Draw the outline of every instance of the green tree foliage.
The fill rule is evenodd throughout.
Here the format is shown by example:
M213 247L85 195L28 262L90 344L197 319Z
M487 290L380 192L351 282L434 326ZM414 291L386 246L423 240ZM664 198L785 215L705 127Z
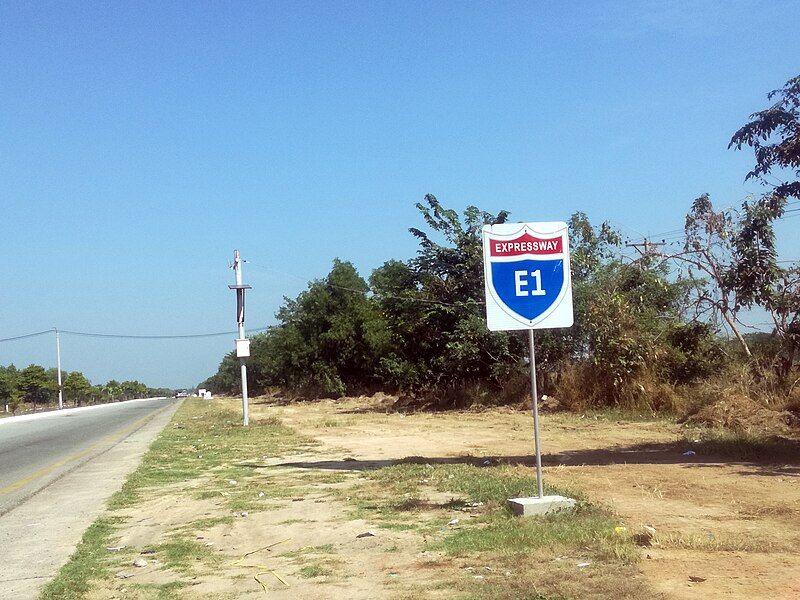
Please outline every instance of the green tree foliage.
M753 149L756 163L745 179L756 179L770 189L760 200L745 205L743 225L735 244L740 258L738 275L743 282L744 300L761 305L771 314L775 327L775 335L779 340L773 366L782 379L787 379L800 349L800 265L796 264L779 269L771 225L774 220L783 216L787 201L792 198L800 200L800 75L787 81L783 88L770 92L767 99L775 101L771 106L750 116L751 120L735 133L729 145L738 149L748 146Z
M336 260L328 278L313 282L296 299L287 299L277 316L280 324L253 338L249 374L255 393L273 385L304 395L338 395L377 387L407 392L447 406L486 397L517 402L527 393L527 339L520 332L491 332L486 329L481 232L483 225L505 221L509 213L491 214L469 206L462 215L444 207L430 194L417 207L427 227L410 229L419 242L418 255L407 261L391 260L374 270L367 285L351 264ZM606 222L595 228L584 213L575 213L569 223L572 251L576 325L569 329L537 333L537 357L544 392L556 385L559 370L572 361L590 361L612 400L622 382L653 370L669 381L684 382L700 376L717 359L710 329L681 323L680 314L686 286L681 282L670 282L665 264L643 259L632 265L618 260L620 237ZM232 352L224 358L216 374L201 385L218 392L239 392L239 366Z
M122 386L118 381L112 379L107 382L104 386L104 395L105 399L112 401L117 401L122 399L122 395L123 391Z
M10 405L12 398L17 390L17 386L15 374L9 372L0 366L0 405L7 406L5 405Z
M788 377L800 345L800 269L796 264L784 269L779 263L775 243L774 222L784 214L784 201L771 193L759 199L745 201L739 210L731 209L715 210L707 194L696 199L686 219L686 241L682 250L670 256L681 266L690 294L695 319L718 329L727 329L735 336L746 356L753 357L747 338L742 332L740 311L758 306L766 310L771 316L775 325L775 335L780 342L772 366L782 378Z
M90 383L82 373L77 371L74 371L67 374L63 381L64 402L73 401L77 407L89 401L92 387Z
M723 358L719 343L715 341L712 330L707 325L681 321L686 287L684 281L671 281L666 262L646 256L633 263L609 262L592 279L585 312L581 319L588 334L588 354L608 389L608 396L614 397L625 382L634 381L647 371L667 382L686 383L708 374L719 366Z
M34 405L39 404L44 404L51 400L56 390L52 380L48 375L47 371L41 366L32 364L20 371L18 381L18 387L25 399Z
M370 282L391 331L391 350L380 362L381 378L399 388L419 392L457 388L474 381L500 382L519 367L522 345L518 337L488 331L485 326L485 314L481 230L483 225L504 223L508 215L507 211L491 214L470 206L465 210L462 220L455 211L443 207L433 195L427 195L424 202L416 205L429 229L410 228L420 245L417 256L406 263L390 260L373 273Z
M312 282L297 298L287 299L277 315L280 323L265 333L254 337L251 344L250 374L255 390L262 390L270 386L282 386L304 395L338 396L372 388L383 383L376 373L376 366L386 351L389 340L389 333L376 300L368 294L369 287L350 262L337 260L326 278ZM215 391L239 392L239 366L233 352L225 356L216 374L200 385Z
M148 387L144 384L135 380L126 380L120 384L122 400L127 400L137 398L143 398L148 396Z
M753 169L747 174L746 179L756 179L772 188L770 194L783 201L791 197L800 199L800 180L783 181L777 184L768 179L768 175L789 172L796 178L800 179L800 75L787 81L783 88L768 93L768 99L777 101L768 108L750 115L751 121L746 124L733 135L729 147L740 149L744 146L753 147L756 163Z
M62 386L65 403L86 404L146 397L171 396L172 390L164 388L151 388L136 380L119 381L111 380L107 384L93 386L82 372L75 371L64 374ZM46 369L38 365L31 365L19 372L13 364L6 367L0 366L0 410L5 402L9 403L11 409L14 405L14 398L18 396L17 402L24 400L37 404L42 404L54 401L58 391L56 368Z

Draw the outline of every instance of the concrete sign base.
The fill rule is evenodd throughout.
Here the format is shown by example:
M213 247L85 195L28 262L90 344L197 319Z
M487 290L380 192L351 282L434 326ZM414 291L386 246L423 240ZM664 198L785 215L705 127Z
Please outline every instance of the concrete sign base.
M551 514L558 511L570 509L574 507L576 503L575 499L554 495L549 496L518 498L513 498L508 500L509 507L515 516L530 516Z

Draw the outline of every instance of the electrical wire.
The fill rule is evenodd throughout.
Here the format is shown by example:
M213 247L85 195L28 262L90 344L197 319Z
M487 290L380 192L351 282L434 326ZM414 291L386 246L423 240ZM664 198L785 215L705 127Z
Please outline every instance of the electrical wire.
M11 337L5 338L0 339L0 342L6 342L35 337L51 333L55 331L54 329L49 329L44 331Z
M232 331L178 335L143 335L113 334L74 331L68 330L58 329L58 333L68 335L83 337L114 339L144 339L148 340L163 339L192 339L218 337L233 335L237 335L238 331ZM45 331L0 339L0 342L6 342L43 335L50 333L55 333L56 329L50 329ZM267 331L270 327L262 327L248 330L255 333Z
M391 294L381 293L380 298L388 298L406 301L447 306L455 306L459 304L470 303L470 300L463 303L455 303L429 299L400 296ZM242 261L250 264L255 267L272 272L278 275L289 277L309 283L298 276L280 271L276 269L247 260ZM361 289L350 288L326 282L326 285L339 290L347 291L359 294L363 294L367 291L375 292L370 289L365 290ZM471 303L478 304L485 304L485 301L471 301Z

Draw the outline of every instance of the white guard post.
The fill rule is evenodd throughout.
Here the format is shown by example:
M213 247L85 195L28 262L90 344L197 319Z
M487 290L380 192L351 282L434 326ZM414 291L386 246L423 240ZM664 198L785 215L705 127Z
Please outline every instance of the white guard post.
M483 244L487 326L491 331L512 330L528 330L530 358L529 357L538 497L509 499L509 506L515 514L525 516L545 514L574 506L576 500L559 496L544 496L542 473L534 337L534 329L570 327L573 323L573 316L568 229L565 222L541 222L486 225L483 229Z

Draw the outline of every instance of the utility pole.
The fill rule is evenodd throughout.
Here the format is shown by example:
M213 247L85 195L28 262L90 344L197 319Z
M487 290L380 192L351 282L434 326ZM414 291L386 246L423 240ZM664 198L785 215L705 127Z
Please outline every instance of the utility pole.
M244 325L245 319L245 291L252 287L242 283L242 261L240 255L239 250L234 250L234 261L232 267L235 273L236 285L229 285L229 288L236 291L237 301L237 315L238 337L235 341L237 356L240 362L243 416L243 426L249 426L249 413L247 379L246 360L249 356L249 340L246 338Z
M626 243L625 246L635 248L639 252L642 257L646 257L650 255L655 249L666 244L665 239L660 242L651 242L645 238L643 242L637 243Z
M56 337L57 357L57 372L58 394L59 409L63 409L63 398L62 377L61 364L60 341L60 336L59 332L57 328L55 328Z

